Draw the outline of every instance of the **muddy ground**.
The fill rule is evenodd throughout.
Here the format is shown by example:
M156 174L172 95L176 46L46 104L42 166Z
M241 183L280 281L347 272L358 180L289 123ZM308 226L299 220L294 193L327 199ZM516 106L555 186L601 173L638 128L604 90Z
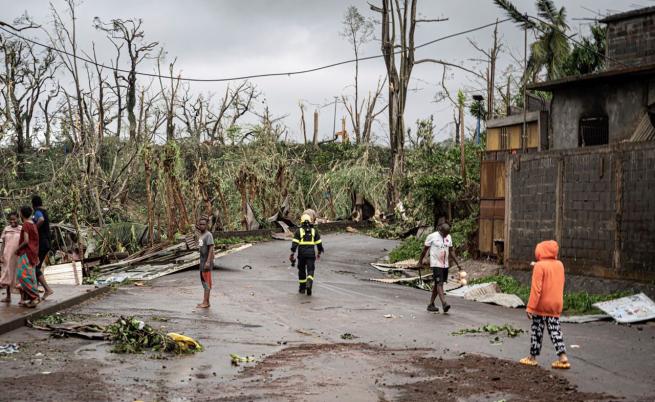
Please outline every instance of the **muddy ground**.
M202 292L195 270L164 277L142 287L126 286L66 311L69 319L88 323L109 324L122 315L134 315L155 327L192 336L205 346L205 351L194 355L172 356L153 353L126 355L111 353L109 343L72 338L54 339L46 332L24 328L0 336L0 343L20 342L21 352L0 358L0 399L40 401L101 400L121 401L244 400L352 401L491 400L595 400L622 398L626 400L653 400L655 377L655 325L621 326L605 322L580 325L563 325L573 367L565 373L548 368L555 355L547 339L540 360L541 368L524 367L514 363L528 351L529 335L495 340L486 335L452 336L452 332L489 323L509 324L527 331L530 325L523 312L451 298L452 309L449 315L426 313L427 292L403 286L379 284L367 279L382 275L367 264L385 254L395 243L361 236L341 234L325 236L326 256L319 264L315 292L311 298L297 293L296 271L287 264L288 244L281 242L265 243L219 261L211 310L196 310ZM229 353L255 357L256 362L232 366Z

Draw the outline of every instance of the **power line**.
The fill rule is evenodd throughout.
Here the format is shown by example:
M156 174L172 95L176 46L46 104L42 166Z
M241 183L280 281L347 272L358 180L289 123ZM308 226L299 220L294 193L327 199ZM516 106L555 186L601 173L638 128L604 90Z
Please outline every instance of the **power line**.
M179 77L179 81L198 82L221 82L245 80L249 79L279 76L290 76L310 73L335 67L356 62L381 58L386 57L382 54L370 56L355 59L351 59L338 62L313 68L286 72L255 74L236 77L207 79ZM63 54L102 68L117 72L126 73L130 73L130 71L116 67L104 65L85 57L48 45L42 43L11 31L0 25L0 30L29 43ZM490 23L437 38L414 47L414 50L442 41L494 26L511 20L511 17L506 19ZM168 76L164 76L154 73L134 72L137 75L154 78L171 78ZM400 50L393 53L394 56L404 51Z

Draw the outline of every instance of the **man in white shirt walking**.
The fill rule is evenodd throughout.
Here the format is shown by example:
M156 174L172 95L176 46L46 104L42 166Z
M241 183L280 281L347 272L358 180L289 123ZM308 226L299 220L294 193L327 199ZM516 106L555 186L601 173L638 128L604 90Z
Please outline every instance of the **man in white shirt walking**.
M431 234L426 238L423 251L419 260L419 264L422 264L427 253L430 252L430 266L432 269L435 284L432 290L430 303L427 308L428 311L435 312L440 311L434 304L438 294L445 314L449 311L450 305L446 303L443 286L448 277L449 264L449 260L452 259L461 271L460 266L454 255L452 240L450 234L450 226L445 223L440 225L438 231Z

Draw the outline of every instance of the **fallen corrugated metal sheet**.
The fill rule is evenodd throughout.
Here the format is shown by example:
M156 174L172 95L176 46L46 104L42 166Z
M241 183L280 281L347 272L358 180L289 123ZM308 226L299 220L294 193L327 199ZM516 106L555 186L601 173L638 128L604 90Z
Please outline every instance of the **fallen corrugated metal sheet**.
M620 323L632 323L655 319L655 303L647 296L643 293L638 294L617 299L593 304L596 307L610 315L613 319Z
M68 263L46 266L44 269L44 274L46 281L50 284L81 285L83 281L82 267L80 262L72 262Z
M590 315L570 316L560 316L560 322L565 323L585 323L597 321L607 320L611 318L611 316L604 314L594 314Z
M648 113L644 113L638 125L630 139L630 142L655 141L655 129L652 124Z
M516 308L524 305L523 301L517 296L513 294L501 293L498 285L494 282L486 283L463 286L454 290L448 291L448 295L459 297L478 302L494 304L510 308Z
M150 280L198 266L200 261L200 256L198 251L183 250L186 245L182 243L153 253L117 263L99 267L98 270L101 274L96 282L97 285L102 285L127 279L132 280ZM253 244L247 244L215 253L215 258L219 258L249 248Z
M525 305L523 302L517 295L504 293L493 293L479 296L472 299L471 300L484 303L494 304L510 308L517 308Z

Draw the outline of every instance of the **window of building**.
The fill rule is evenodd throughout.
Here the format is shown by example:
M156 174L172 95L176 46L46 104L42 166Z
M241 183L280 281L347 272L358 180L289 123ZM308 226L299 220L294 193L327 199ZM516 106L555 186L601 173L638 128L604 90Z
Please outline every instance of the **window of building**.
M605 115L600 117L585 117L580 119L579 128L579 147L602 145L605 145L609 143L609 138L608 119Z

